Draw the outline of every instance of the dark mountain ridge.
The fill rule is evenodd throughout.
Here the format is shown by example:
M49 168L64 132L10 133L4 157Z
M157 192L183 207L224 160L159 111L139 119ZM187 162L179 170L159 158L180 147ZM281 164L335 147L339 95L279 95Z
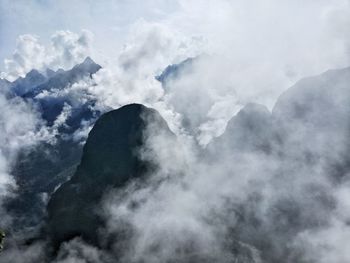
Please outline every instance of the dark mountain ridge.
M137 152L138 149L144 145L144 132L150 122L157 127L158 131L163 131L172 136L172 134L163 118L154 110L139 104L130 104L102 115L96 123L91 131L84 147L81 161L75 173L70 180L63 184L52 196L48 205L48 232L56 247L63 241L76 236L81 236L86 240L95 244L98 243L97 234L97 229L103 225L102 219L97 215L96 211L97 207L103 196L109 189L121 187L134 178L145 177L153 165L141 159Z

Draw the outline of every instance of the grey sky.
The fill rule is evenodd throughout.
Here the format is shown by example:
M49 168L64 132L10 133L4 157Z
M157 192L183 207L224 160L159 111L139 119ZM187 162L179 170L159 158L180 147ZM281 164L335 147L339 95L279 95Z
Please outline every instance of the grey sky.
M122 42L129 25L139 19L143 18L151 21L160 19L177 9L176 1L170 0L161 1L157 0L139 1L134 0L128 1L122 0L114 1L110 0L96 1L89 0L85 1L77 0L70 1L62 0L57 1L51 0L33 0L29 1L21 0L0 0L0 61L10 56L14 49L17 37L22 34L34 34L39 36L43 42L47 42L52 33L58 30L64 30L79 31L82 29L87 29L93 32L97 40L96 45L100 50L109 51Z
M194 0L190 1L176 0L148 0L144 1L130 0L119 0L87 1L77 0L69 1L65 0L53 1L34 0L30 1L20 0L0 0L0 62L10 56L14 49L17 37L22 34L34 34L40 37L41 41L48 42L51 35L58 30L69 30L75 32L85 29L90 30L95 36L94 45L99 55L110 56L122 47L131 25L142 19L148 22L158 22L177 30L188 36L194 35L203 37L209 41L212 49L220 50L229 47L246 57L250 54L256 54L246 50L254 47L258 52L266 50L274 53L266 55L282 56L278 52L285 52L287 47L291 52L305 53L314 51L305 49L325 48L327 54L341 47L343 41L349 44L348 36L345 30L349 24L349 0L317 1L310 0L302 1L278 1L274 0L260 1L225 0L215 1ZM4 68L2 62L0 68Z

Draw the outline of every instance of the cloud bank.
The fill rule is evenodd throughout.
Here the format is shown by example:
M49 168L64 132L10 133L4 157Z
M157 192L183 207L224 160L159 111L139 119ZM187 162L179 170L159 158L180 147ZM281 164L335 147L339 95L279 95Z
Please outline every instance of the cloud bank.
M209 156L210 161L203 159L202 150L224 131L229 120L245 105L251 102L258 102L272 109L278 96L302 77L318 74L328 69L343 67L349 65L349 1L270 1L265 2L255 1L249 4L245 1L176 1L175 7L167 15L165 6L159 6L158 15L141 14L127 23L107 25L115 28L106 35L123 33L123 45L114 42L102 44L107 37L95 38L96 45L109 51L116 47L113 56L93 48L90 31L83 31L78 34L67 31L58 31L52 36L50 44L43 44L36 35L20 35L13 56L6 60L2 76L12 80L17 76L23 76L33 68L43 71L47 68L70 68L93 52L104 67L91 79L83 80L68 87L37 95L43 97L68 98L79 106L86 100L96 99L95 109L102 111L135 102L145 104L158 110L178 137L178 142L175 146L166 138L154 135L157 131L149 130L147 146L159 154L153 157L146 147L141 155L156 161L161 169L154 173L150 181L140 186L135 183L106 197L104 205L108 226L104 235L116 234L125 223L135 233L124 243L116 243L112 255L86 244L78 238L63 245L58 255L58 262L87 262L92 259L108 263L119 251L119 247L125 245L129 248L121 253L123 262L156 262L187 261L188 252L182 247L190 247L193 252L193 259L228 263L233 258L246 262L262 262L261 250L255 247L259 245L277 257L266 262L273 262L287 254L286 263L301 259L307 262L347 262L350 256L345 246L349 234L348 223L348 183L336 184L328 178L328 146L337 154L334 159L341 158L344 141L326 133L318 137L310 137L303 127L294 127L299 132L286 143L286 159L257 152L229 152L219 160ZM0 166L0 193L4 193L5 185L14 183L8 171L12 159L20 145L26 145L39 120L34 110L21 101L10 100L4 96L0 98L2 111ZM194 58L193 63L176 77L169 80L165 86L155 78L170 64L178 63L187 58ZM311 165L305 156L299 157L300 141L309 149L315 147L320 154L318 161ZM71 110L67 105L54 125L55 132L65 121ZM102 31L93 32L107 26L97 21L95 26L84 25L98 37ZM243 218L256 222L261 227L244 227ZM88 123L76 136L85 138L90 127ZM244 253L234 254L228 247L235 247ZM130 203L142 203L138 209L131 209ZM158 1L148 1L144 5L154 7ZM317 144L326 140L325 135L333 139L324 144ZM241 215L237 211L242 205L246 207ZM111 6L111 2L105 2L104 8ZM137 5L133 2L125 10ZM108 12L106 21L113 16ZM318 227L304 228L308 224ZM337 118L330 113L329 118Z
M15 50L11 58L4 60L5 67L5 71L3 72L1 77L12 81L20 77L24 77L26 73L33 69L42 70L49 68L55 70L60 68L65 69L69 69L84 59L89 55L92 38L92 33L84 29L80 34L76 34L69 31L57 31L51 38L51 42L49 46L46 46L41 43L39 37L34 35L28 34L22 35L18 37Z

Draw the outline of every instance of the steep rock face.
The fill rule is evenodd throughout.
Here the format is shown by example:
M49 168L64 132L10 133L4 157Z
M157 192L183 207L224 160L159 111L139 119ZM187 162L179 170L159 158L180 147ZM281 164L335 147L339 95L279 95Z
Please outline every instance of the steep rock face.
M73 177L59 188L53 195L48 205L48 232L53 241L56 246L61 242L76 236L82 236L85 240L96 243L97 239L96 235L98 227L102 226L103 223L97 214L96 209L102 197L109 189L124 186L130 179L144 176L152 167L152 163L141 160L138 150L144 145L144 132L150 122L159 130L171 134L171 133L166 123L156 111L137 104L131 104L105 114L100 117L91 131L84 147L82 159Z

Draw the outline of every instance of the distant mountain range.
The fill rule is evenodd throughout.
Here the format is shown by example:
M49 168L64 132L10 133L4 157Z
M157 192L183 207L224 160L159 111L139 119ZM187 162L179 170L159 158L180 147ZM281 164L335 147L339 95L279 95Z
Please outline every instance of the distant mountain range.
M82 63L75 66L71 69L66 71L62 69L55 71L48 69L44 72L39 72L38 70L34 69L27 73L24 78L20 77L12 82L6 82L9 87L9 91L14 95L23 97L28 98L33 98L41 92L46 91L53 89L61 89L67 86L75 83L85 77L90 77L98 71L102 67L97 64L88 56Z
M54 137L55 143L44 141L40 142L33 147L22 149L18 155L17 160L13 167L13 173L19 187L16 191L17 196L8 200L6 204L9 213L15 215L17 223L23 227L34 226L39 224L42 220L45 214L45 196L51 193L71 176L80 160L82 149L81 140L72 138L73 134L79 130L85 122L92 123L102 114L97 110L93 110L94 100L87 101L83 103L78 103L69 94L58 96L59 92L72 85L84 79L90 78L102 67L95 63L91 58L87 57L83 62L66 71L61 69L54 71L49 69L42 73L34 69L27 73L24 78L21 77L12 82L5 80L1 80L0 87L5 90L8 98L12 98L19 97L37 109L41 116L44 122L43 124L45 129L55 129L55 122L66 107L70 107L70 113L61 125L57 126L57 133Z

